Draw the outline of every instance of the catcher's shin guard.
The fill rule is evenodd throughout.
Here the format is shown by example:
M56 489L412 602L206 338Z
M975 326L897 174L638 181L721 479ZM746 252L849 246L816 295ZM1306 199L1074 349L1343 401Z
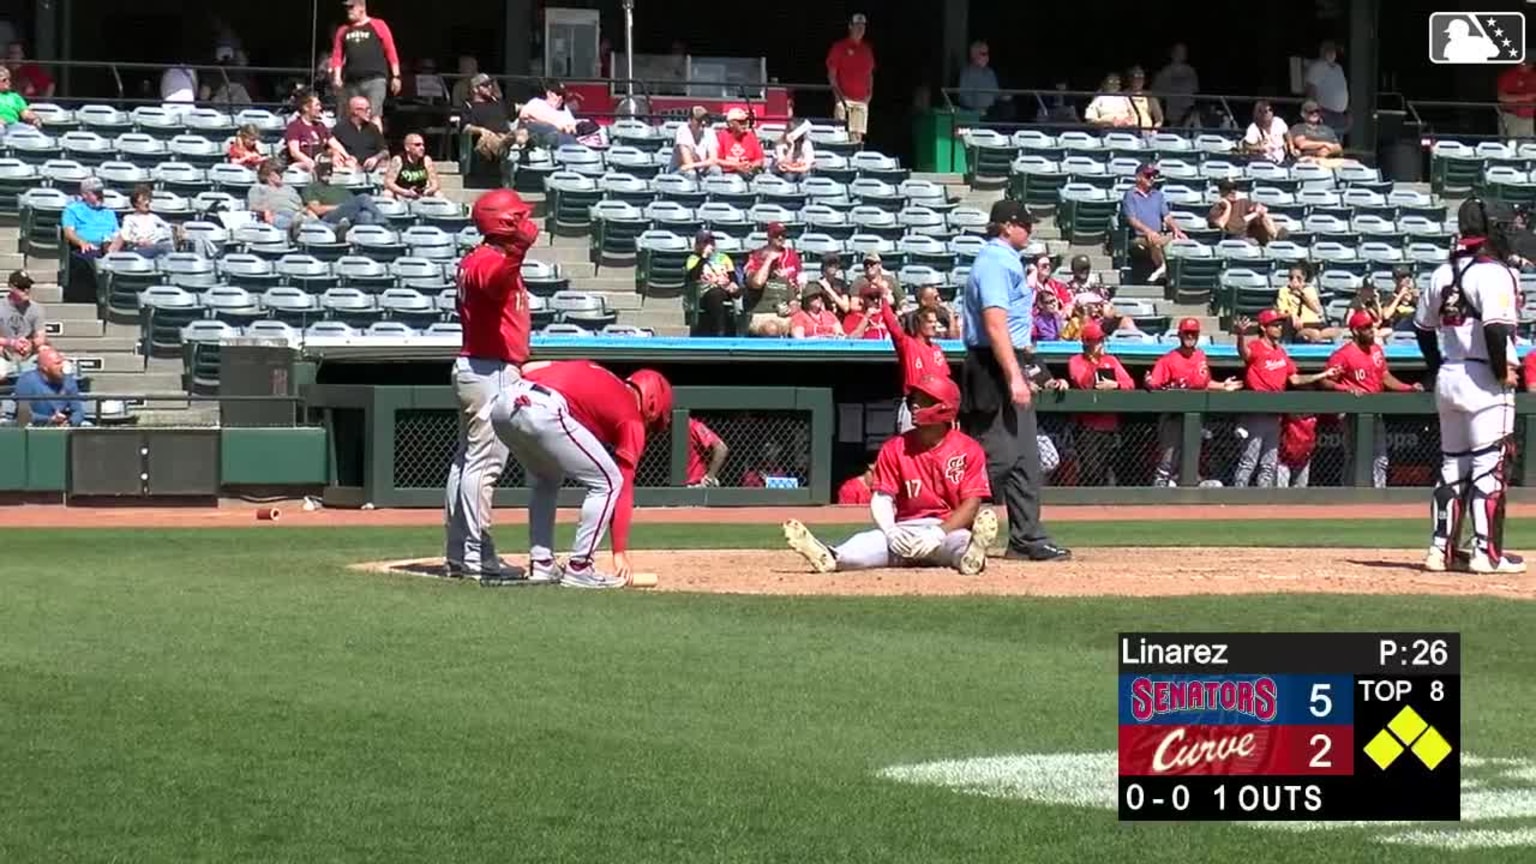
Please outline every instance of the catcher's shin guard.
M1463 519L1467 509L1470 488L1471 454L1444 454L1439 476L1432 495L1432 550L1443 554L1445 566L1450 567L1455 563L1453 558L1461 532Z
M1474 537L1474 553L1484 554L1491 562L1499 562L1504 557L1503 536L1507 474L1513 460L1513 442L1508 438L1493 446L1473 452L1471 456L1470 502L1467 508L1470 513Z

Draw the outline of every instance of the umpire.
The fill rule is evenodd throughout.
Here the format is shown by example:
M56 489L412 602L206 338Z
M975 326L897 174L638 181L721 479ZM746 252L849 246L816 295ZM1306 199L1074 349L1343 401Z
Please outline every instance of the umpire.
M1029 380L1025 377L1023 352L1032 346L1034 292L1027 284L1020 255L1029 242L1034 221L1021 202L1005 198L992 206L987 230L991 240L974 259L963 295L965 358L961 374L962 400L960 419L962 429L981 443L986 454L993 499L1005 502L1009 525L1006 557L1036 561L1059 561L1071 558L1071 552L1052 541L1040 524L1040 499L1043 482L1037 436L1037 425Z

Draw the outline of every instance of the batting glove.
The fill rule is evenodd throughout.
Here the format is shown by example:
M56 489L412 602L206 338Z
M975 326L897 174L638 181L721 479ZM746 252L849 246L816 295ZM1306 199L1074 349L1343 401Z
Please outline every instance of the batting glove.
M914 553L918 539L911 529L905 528L896 528L886 535L889 549L901 557L907 559L917 557Z
M928 526L919 528L911 529L913 536L912 550L908 557L919 559L926 559L938 550L944 539L945 535L941 528L937 526Z

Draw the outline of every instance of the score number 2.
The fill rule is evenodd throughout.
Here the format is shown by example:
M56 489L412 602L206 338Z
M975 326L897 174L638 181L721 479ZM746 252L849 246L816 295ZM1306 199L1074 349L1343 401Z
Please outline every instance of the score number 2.
M1309 701L1309 710L1314 718L1325 718L1333 711L1333 701L1331 695L1331 684L1319 683L1313 685ZM1314 734L1308 743L1315 751L1308 767L1320 769L1332 769L1332 761L1327 758L1332 748L1331 738L1325 734Z

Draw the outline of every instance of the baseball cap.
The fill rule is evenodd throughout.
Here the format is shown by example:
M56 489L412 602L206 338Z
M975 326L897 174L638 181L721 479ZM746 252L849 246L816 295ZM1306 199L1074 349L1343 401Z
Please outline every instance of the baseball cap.
M867 17L862 13L854 13L850 18L850 24L867 24Z
M1361 329L1374 328L1375 320L1369 313L1363 310L1357 310L1347 319L1347 327L1352 330Z
M1217 182L1216 187L1219 193L1223 195L1236 191L1237 187L1235 182L1229 178L1222 178Z
M1320 105L1314 100L1309 99L1302 102L1300 108L1300 113L1304 116L1316 112L1320 112Z
M777 238L787 236L787 229L783 223L775 221L767 223L765 231L768 238Z
M694 105L690 111L690 117L695 120L702 121L706 121L709 116L708 109L700 105Z
M1096 321L1090 321L1083 326L1080 336L1081 340L1084 344L1103 341L1105 335L1102 326Z
M1036 220L1030 215L1022 202L1013 199L1005 198L994 203L990 210L989 221L994 224L1014 223L1025 226L1033 226Z
M1092 270L1091 260L1088 255L1080 254L1074 256L1071 261L1071 270L1074 274Z
M485 73L480 73L473 76L470 80L470 85L473 87L477 87L484 86L492 82L492 77Z
M703 229L696 233L694 240L696 247L708 243L712 243L716 240L713 232L707 229Z
M24 270L15 270L8 276L8 284L10 288L22 291L30 291L33 284L33 278Z
M1136 172L1137 176L1157 176L1159 172L1155 163L1145 163L1138 168Z
M877 264L882 263L882 257L876 252L870 251L865 253L862 259L863 263L867 265L872 263Z
M732 107L726 111L726 117L727 121L745 121L748 117L747 112L742 107Z
M1201 324L1197 318L1190 317L1186 317L1179 322L1177 330L1180 334L1190 332L1198 334L1201 330Z
M1283 320L1281 315L1276 310L1270 309L1266 309L1259 313L1257 320L1260 326L1267 326L1281 322Z
M801 301L805 302L817 296L821 296L825 293L824 289L819 282L810 282L801 290L800 297Z

